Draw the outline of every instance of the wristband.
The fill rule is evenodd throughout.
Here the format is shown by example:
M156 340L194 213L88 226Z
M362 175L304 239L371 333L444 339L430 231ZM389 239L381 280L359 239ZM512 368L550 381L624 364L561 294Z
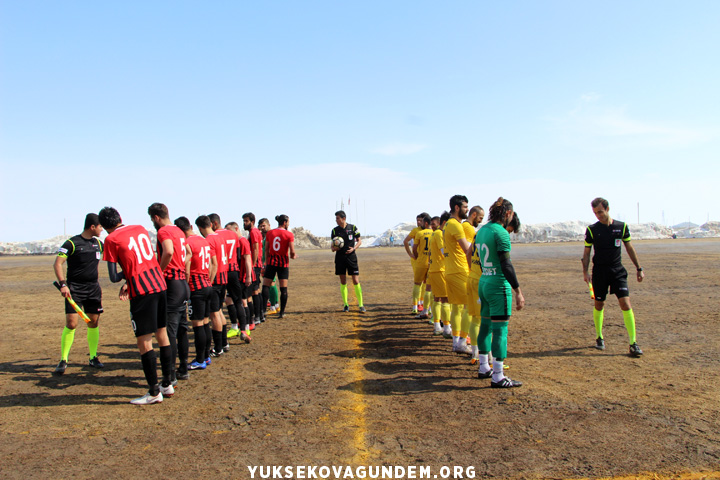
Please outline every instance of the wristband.
M642 272L643 270L642 266L641 268L640 266L638 269L637 267L637 272Z
M65 280L61 280L59 283L61 288L63 287L67 287L67 284Z

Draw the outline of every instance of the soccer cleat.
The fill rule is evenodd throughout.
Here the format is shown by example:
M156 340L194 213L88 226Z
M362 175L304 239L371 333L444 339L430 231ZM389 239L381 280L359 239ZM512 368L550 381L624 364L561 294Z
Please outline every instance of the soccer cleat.
M634 343L629 346L629 352L630 356L635 357L639 357L643 355L643 352L637 344L638 343Z
M179 380L188 380L189 378L189 373L185 372L183 373L177 373L176 375L176 379Z
M164 386L160 385L160 394L164 397L169 397L173 396L175 392L174 387L171 382L167 387L162 387Z
M89 366L100 369L104 367L104 364L100 362L100 361L97 356L95 356L89 360Z
M255 325L254 322L251 322L248 327L250 331L251 331L255 329Z
M416 319L425 320L429 319L429 316L424 312L419 314L415 317Z
M344 305L343 308L343 312L349 312L349 305Z
M229 352L229 344L224 346L223 347L223 352Z
M280 319L285 318L286 314L284 313L280 313L279 316Z
M194 361L188 365L189 370L199 370L207 368L207 366L206 362L198 363L200 362Z
M437 336L443 334L443 330L439 323L438 323L434 325L436 326L435 327L433 331L433 335Z
M255 325L259 325L261 322L262 324L262 322L261 318L257 317L256 316L253 320L253 322Z
M491 382L491 388L511 388L518 387L522 386L522 382L512 380L508 377L504 377L503 379L498 382Z
M204 363L205 363L207 367L208 366L213 363L212 362L212 361L210 357L207 357Z
M67 363L65 360L61 360L58 364L53 373L53 375L58 376L60 376L64 374L67 367Z
M453 347L453 351L458 354L464 354L471 355L472 351L471 346L467 345L461 345L459 346Z
M170 384L173 388L177 386L178 384L178 380L176 375L175 377L173 377Z
M492 369L486 372L482 373L478 371L477 376L478 379L487 379L492 377Z
M359 312L362 313L366 313L366 310L364 306L360 306L359 308Z
M443 327L443 331L442 333L443 337L447 339L451 339L452 337L452 332L451 327L450 325L446 325Z
M598 337L596 340L596 344L594 348L598 349L599 350L604 350L605 348L605 344L604 339Z
M412 309L411 314L412 315L418 315L418 311L417 307L416 307Z
M162 403L163 399L163 395L160 391L157 396L153 396L148 392L142 397L131 400L130 403L136 405L148 405L158 403Z
M252 339L251 339L250 335L246 334L245 332L241 332L240 337L240 339L246 343L246 344L250 343Z
M210 354L211 357L219 357L223 355L224 352L221 348L218 352L213 349Z
M422 312L424 311L424 307L421 303L417 308L418 312Z
M239 333L239 328L230 328L227 332L227 336L228 338L232 338L238 335Z

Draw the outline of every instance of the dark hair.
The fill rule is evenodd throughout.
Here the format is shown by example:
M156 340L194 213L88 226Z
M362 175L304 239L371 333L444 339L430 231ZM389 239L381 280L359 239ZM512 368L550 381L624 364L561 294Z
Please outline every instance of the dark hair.
M342 210L338 210L340 211L335 212L335 216L340 216L338 217L345 219L346 217L346 213Z
M467 203L468 201L467 197L463 195L455 195L450 198L449 204L451 213L454 213L454 207L457 206L461 206L463 202L464 203Z
M450 219L451 215L448 211L444 211L441 215L440 218L440 222L441 224L446 222Z
M156 203L151 204L148 210L148 214L150 217L157 216L162 219L166 219L169 218L169 212L167 206L161 203Z
M268 223L269 225L269 221L268 219L263 217L259 220L258 225L265 224L263 223Z
M521 224L519 217L516 212L513 212L513 215L507 226L513 228L513 232L517 234L520 230Z
M602 205L605 210L607 210L609 206L609 204L607 200L601 197L596 197L598 198L593 199L591 203L592 208L596 208L597 206Z
M424 217L430 215L426 212L422 212L416 216L416 219L424 219Z
M192 227L188 218L184 216L181 216L174 220L174 225L181 229L183 232L187 232L192 230Z
M105 230L116 227L122 223L121 217L118 211L112 207L108 207L106 206L98 212L99 221Z
M440 222L441 224L441 220L439 216L435 216L431 218L431 221L437 221L439 225Z
M247 219L252 223L254 224L256 219L255 215L251 212L247 212L242 215L242 219L244 220Z
M92 227L93 226L100 225L100 223L98 215L94 213L88 213L86 216L85 220L84 229L86 230Z
M289 221L289 217L287 215L283 214L276 216L275 219L278 223L278 225L281 225Z
M500 196L497 201L490 207L489 212L489 221L502 224L504 226L506 225L506 221L505 217L508 210L513 210L513 206L511 202L507 200Z
M221 220L218 214L214 213L210 213L212 214L207 215L209 219L212 223L216 223L218 226L221 225Z
M195 224L200 228L210 228L212 227L212 223L210 217L206 215L201 215L195 220Z
M477 206L477 205L471 208L469 212L469 215L478 214L481 212L484 212L484 210L481 206Z
M426 213L422 218L423 224L425 225L429 225L431 221L431 219L430 215Z

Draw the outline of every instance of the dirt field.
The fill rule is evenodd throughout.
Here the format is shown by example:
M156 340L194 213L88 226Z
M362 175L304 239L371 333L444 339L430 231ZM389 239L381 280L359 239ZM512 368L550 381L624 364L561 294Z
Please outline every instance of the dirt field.
M431 335L431 327L410 316L411 275L409 262L402 248L362 249L359 257L367 314L343 314L330 251L301 251L291 266L289 314L283 321L274 317L254 331L250 346L233 339L230 352L180 385L175 396L156 406L136 407L127 403L146 389L129 321L128 305L120 302L102 264L105 314L101 318L100 356L107 368L95 372L88 367L84 325L79 326L66 375L58 378L50 375L59 358L60 334L64 323L61 297L52 286L52 257L0 257L0 292L4 330L0 352L0 478L251 478L248 466L349 465L430 466L432 475L442 478L441 466L461 466L478 478L720 478L720 239L634 242L648 278L641 285L632 280L630 287L644 358L627 357L627 337L618 305L612 296L605 314L606 351L593 350L592 304L580 273L581 244L515 245L512 255L526 299L526 309L511 317L507 374L525 385L511 391L490 390L488 380L478 380L468 358L450 353L451 341Z

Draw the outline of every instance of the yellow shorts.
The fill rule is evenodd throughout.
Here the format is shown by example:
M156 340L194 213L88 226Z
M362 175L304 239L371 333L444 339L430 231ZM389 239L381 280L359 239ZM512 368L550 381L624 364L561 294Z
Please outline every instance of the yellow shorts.
M445 275L449 303L455 305L467 305L467 285L468 273L455 273Z
M418 262L416 262L414 266L414 280L415 284L420 284L425 282L427 275L428 269L428 265L424 265Z
M432 292L435 298L443 297L447 297L447 289L444 271L440 271L436 272L428 272L428 282L431 286Z
M478 304L479 299L478 290L479 279L468 277L467 284L467 294L468 302L466 306L468 313L471 317L480 317L481 313L481 307L479 303Z

